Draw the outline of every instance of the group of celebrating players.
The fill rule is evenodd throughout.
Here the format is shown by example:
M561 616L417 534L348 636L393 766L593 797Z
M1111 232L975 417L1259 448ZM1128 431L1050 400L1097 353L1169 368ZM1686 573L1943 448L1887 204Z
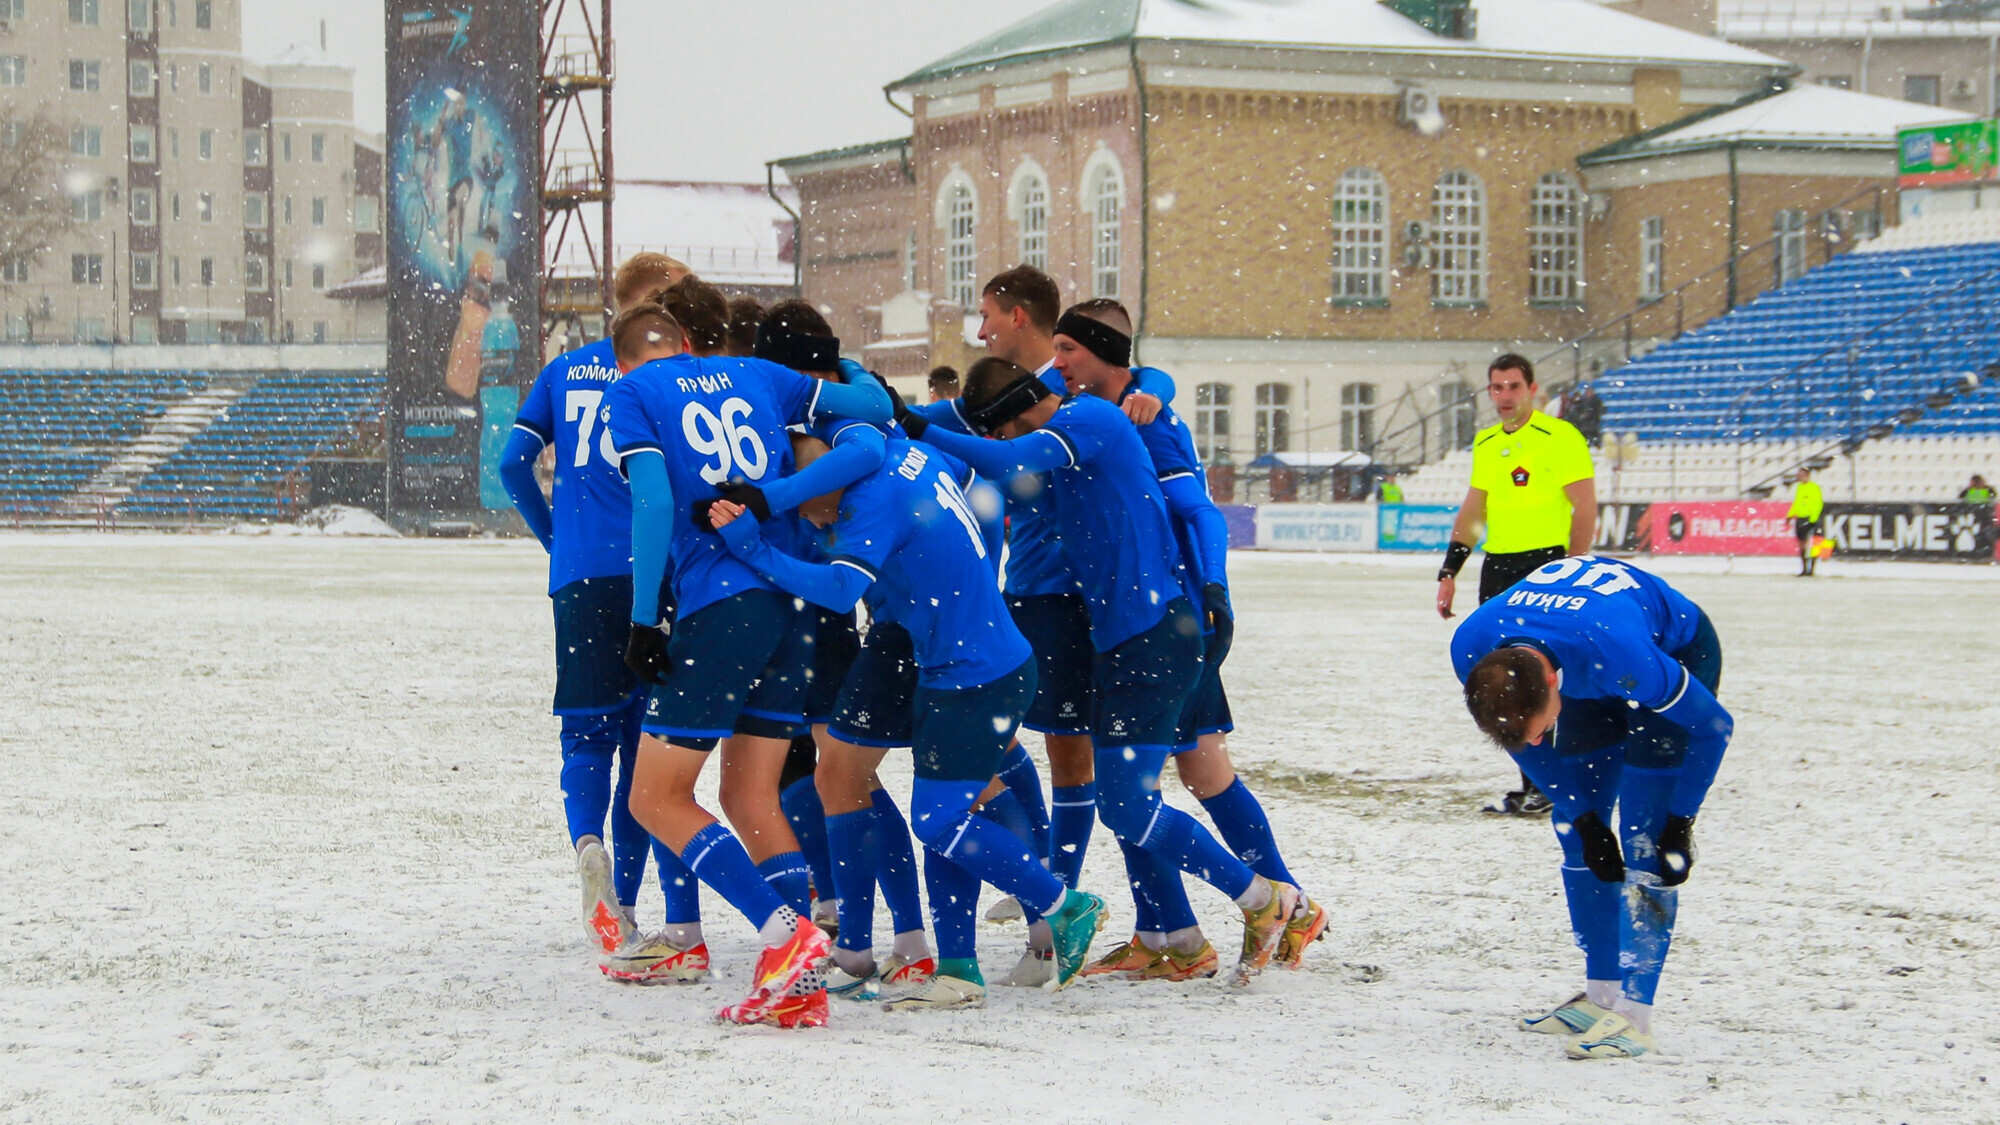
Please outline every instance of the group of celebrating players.
M608 976L637 983L700 981L710 972L697 895L704 882L756 927L764 943L746 995L717 1014L734 1024L824 1025L830 996L879 1000L892 1011L976 1007L986 995L972 935L982 882L1006 894L988 919L1022 918L1029 940L1003 984L1060 989L1082 975L1181 981L1217 975L1221 959L1198 925L1182 876L1210 884L1242 910L1244 933L1231 980L1241 986L1274 961L1296 969L1328 918L1289 870L1262 806L1233 770L1223 738L1233 725L1219 673L1234 634L1226 534L1165 372L1131 365L1132 320L1115 300L1089 300L1063 310L1056 282L1026 265L993 276L980 295L985 356L966 372L962 396L912 405L842 353L824 318L806 302L732 302L668 257L642 253L619 267L610 336L550 362L523 404L501 471L511 497L551 557L564 803L583 887L583 913ZM1587 674L1635 706L1667 703L1663 728L1714 727L1716 714L1680 715L1709 693L1605 671L1588 624L1573 643L1534 632L1518 600L1497 599L1467 620L1453 651L1474 717L1547 791L1603 889L1566 886L1590 971L1587 993L1530 1022L1590 1039L1599 1016L1626 1020L1608 1054L1643 1054L1652 1041L1617 963L1663 958L1673 892L1692 860L1691 823L1728 733L1647 760L1657 824L1624 810L1624 848L1605 826L1620 795L1621 748L1640 741L1645 725L1606 705L1587 744L1566 742L1553 710ZM1653 577L1611 561L1564 559L1536 618L1579 614L1604 596L1635 588L1672 617L1650 647L1714 648L1705 617ZM1091 961L1108 904L1076 884L1099 819L1121 847L1133 909L1132 937ZM649 848L666 898L665 926L642 934L633 911ZM901 807L876 777L888 749L911 747L916 780ZM1169 758L1215 828L1161 800L1160 777ZM722 824L696 801L695 782L719 746ZM877 961L873 931L878 884L895 927L889 956ZM1023 726L1044 736L1051 790L1017 738ZM1618 909L1615 885L1637 879L1646 913ZM554 486L545 498L533 465L553 446ZM1608 922L1611 993L1602 989Z

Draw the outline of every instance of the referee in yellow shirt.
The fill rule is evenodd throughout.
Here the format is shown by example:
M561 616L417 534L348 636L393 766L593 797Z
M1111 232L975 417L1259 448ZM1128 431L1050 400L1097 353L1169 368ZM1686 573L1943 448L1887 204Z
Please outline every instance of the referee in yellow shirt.
M1489 367L1488 392L1501 421L1475 435L1470 487L1455 519L1447 558L1440 572L1436 606L1442 618L1452 618L1457 576L1480 539L1479 530L1484 524L1486 553L1480 572L1480 603L1501 593L1541 566L1569 555L1588 554L1594 541L1596 512L1594 468L1586 441L1575 426L1535 410L1536 382L1531 362L1512 353L1499 356ZM1520 790L1510 792L1486 811L1530 816L1548 812L1551 803L1522 773Z

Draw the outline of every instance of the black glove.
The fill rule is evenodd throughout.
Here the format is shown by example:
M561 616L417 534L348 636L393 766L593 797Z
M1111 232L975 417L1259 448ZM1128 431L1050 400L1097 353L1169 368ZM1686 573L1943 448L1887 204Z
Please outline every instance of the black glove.
M722 498L745 508L761 522L768 522L773 516L764 492L756 486L739 482L727 482L720 486Z
M717 532L717 527L713 524L711 512L713 506L717 501L716 497L696 501L692 506L691 519L696 527L713 533Z
M762 522L768 522L772 516L768 502L761 489L747 484L731 482L720 485L721 497L699 500L692 505L691 520L697 527L712 533L719 532L713 521L712 508L720 500L727 500L746 508Z
M1655 843L1661 860L1661 882L1663 886L1674 887L1686 882L1698 854L1693 837L1694 817L1669 816Z
M1202 595L1209 626L1215 635L1211 646L1217 649L1226 649L1233 641L1233 612L1226 587L1219 583L1208 583L1203 586Z
M1620 845L1616 835L1606 826L1595 812L1590 811L1572 821L1571 830L1577 834L1587 867L1602 882L1624 882L1625 868Z
M670 670L667 654L667 636L658 626L647 626L635 622L630 625L627 650L624 657L626 665L644 682L653 684L664 683Z
M884 386L892 402L892 418L903 430L910 440L920 440L929 426L929 421L926 417L911 410L894 387L884 382Z

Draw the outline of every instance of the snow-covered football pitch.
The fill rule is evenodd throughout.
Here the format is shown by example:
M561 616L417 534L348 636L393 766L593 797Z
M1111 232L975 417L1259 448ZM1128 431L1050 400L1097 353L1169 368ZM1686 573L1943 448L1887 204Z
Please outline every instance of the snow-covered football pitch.
M1480 815L1513 774L1466 720L1444 654L1449 627L1430 610L1434 559L1235 556L1240 628L1229 668L1237 760L1271 811L1293 868L1333 917L1300 973L1269 972L1251 987L1083 982L1056 996L994 987L985 1010L914 1017L838 1002L830 1029L798 1033L718 1028L709 1013L741 993L754 950L749 926L705 893L717 978L699 987L637 989L608 982L585 944L560 810L544 561L532 543L17 535L0 537L0 621L7 659L0 732L0 1117L7 1120L762 1121L1988 1121L2000 1119L2000 831L2000 575L1984 568L1830 565L1812 582L1788 577L1789 564L1700 560L1660 568L1711 612L1727 650L1722 692L1738 736L1700 825L1701 852L1659 998L1657 1056L1632 1063L1564 1061L1561 1040L1514 1031L1517 1014L1564 999L1578 984L1548 824ZM1100 828L1085 876L1114 903L1105 949L1129 924L1114 847ZM1227 958L1240 928L1220 895L1196 886L1194 900ZM996 980L1016 958L1020 929L981 926L981 959ZM907 793L908 763L891 756L890 790ZM661 910L649 884L641 921Z

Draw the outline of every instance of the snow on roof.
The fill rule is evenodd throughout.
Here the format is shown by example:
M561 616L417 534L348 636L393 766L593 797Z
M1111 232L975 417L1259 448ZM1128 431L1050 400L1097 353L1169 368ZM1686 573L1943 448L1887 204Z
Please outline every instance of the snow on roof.
M792 216L769 197L764 184L666 181L620 181L616 184L613 221L618 261L641 250L660 251L683 261L701 277L715 283L749 285L791 285L794 275L790 252ZM797 189L783 184L776 189L789 207L798 207Z
M1881 0L1719 0L1717 16L1721 34L1735 40L1780 40L1814 38L1925 38L1982 36L2000 33L2000 12L1990 13L1986 18L1912 19L1910 13L1929 9L1971 13L1977 9L1968 5L1925 4L1920 0L1886 3Z
M1771 55L1644 19L1585 0L1474 0L1478 35L1471 41L1440 37L1375 0L1068 0L936 61L893 84L902 86L992 64L1089 47L1152 40L1452 56L1492 56L1755 66L1792 70L1789 64Z
M388 285L388 268L384 265L369 269L328 289L327 294L331 298L359 300L378 299L386 297Z
M1604 158L1621 159L1701 148L1732 142L1818 147L1893 149L1900 129L1922 124L1972 119L1972 115L1922 104L1807 84L1709 116L1700 116L1683 127L1669 127L1599 151Z
M292 45L275 58L264 64L271 67L331 67L353 72L354 67L322 49L310 44L301 43Z

